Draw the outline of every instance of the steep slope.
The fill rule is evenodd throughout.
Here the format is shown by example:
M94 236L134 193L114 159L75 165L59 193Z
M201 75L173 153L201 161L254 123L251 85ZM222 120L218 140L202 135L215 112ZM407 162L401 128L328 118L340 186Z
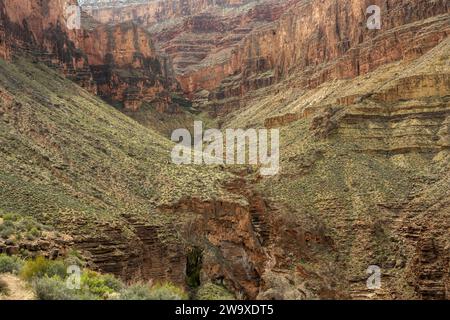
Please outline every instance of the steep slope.
M98 20L112 22L131 19L146 27L154 36L157 46L173 58L175 72L184 92L212 113L222 115L243 105L242 98L247 92L276 83L295 70L304 71L301 87L313 87L329 80L350 78L369 72L386 63L417 57L438 44L448 33L448 2L444 0L434 1L423 0L405 1L392 0L364 1L356 0L343 3L335 0L319 1L292 0L276 1L227 1L221 2L177 1L153 1L143 4L131 1L129 5L119 6L87 7ZM381 9L381 30L369 30L366 26L369 15L365 12L370 5L378 5Z
M258 97L250 101L247 108L235 113L226 123L226 127L244 127L265 126L281 129L281 174L275 178L262 180L257 189L279 209L272 214L272 219L287 219L291 222L282 229L273 228L271 233L279 237L273 246L280 249L276 262L280 269L297 270L287 276L313 282L318 276L326 283L337 283L338 291L354 298L390 298L449 299L449 242L450 188L448 171L450 167L450 43L448 38L419 59L386 65L373 72L350 80L325 83L314 89L299 91L290 88L302 78L295 76L277 85L270 92L254 93ZM366 286L366 270L369 265L378 265L382 271L382 290L368 290ZM288 291L283 287L268 294L276 281L269 279L261 297L285 297ZM286 271L278 271L277 278L286 277ZM286 242L295 238L295 247Z
M77 4L77 1L47 0L37 3L31 0L21 1L5 0L0 3L0 44L0 55L6 59L14 53L27 52L36 59L50 66L59 68L62 72L92 92L111 102L130 110L137 110L143 102L151 102L156 110L165 111L172 105L170 91L176 90L177 86L172 77L172 72L166 58L158 55L147 32L131 22L111 26L99 24L87 16L83 16L81 29L68 30L66 23L65 9L68 4Z
M178 239L177 225L183 222L180 215L161 215L156 209L160 206L193 194L210 198L219 197L222 193L219 183L227 174L202 167L180 167L172 164L170 158L172 143L156 133L143 127L94 96L42 65L20 59L11 64L0 59L0 136L1 140L0 159L0 209L5 212L13 212L32 216L74 237L75 247L84 250L94 265L105 272L113 272L128 279L137 278L150 279L150 273L161 278L167 277L184 284L185 265L184 258L187 253L182 242Z
M212 6L210 1L154 1L123 6L91 8L93 16L109 25L101 25L85 16L91 28L78 32L61 31L54 9L28 2L22 7L11 1L0 2L0 54L9 61L0 60L0 210L30 215L73 237L73 246L82 251L95 269L115 273L127 280L169 279L180 284L217 282L244 298L279 299L331 298L408 299L449 299L450 117L449 13L447 1L379 1L384 13L381 31L368 31L365 27L365 1L223 1L221 6ZM275 177L261 177L253 167L174 166L170 158L172 143L154 131L140 125L52 70L74 70L79 82L96 94L124 103L131 115L168 134L174 126L193 120L167 115L154 120L155 109L168 111L171 97L191 105L180 97L168 96L162 79L168 74L152 67L158 56L145 32L130 21L131 19L153 32L157 45L174 59L174 69L186 94L213 116L225 128L281 128L281 172ZM380 266L382 286L378 291L366 288L367 269L371 265ZM18 48L27 48L27 58L12 56ZM51 61L52 69L38 61ZM53 0L47 0L40 4L59 4Z

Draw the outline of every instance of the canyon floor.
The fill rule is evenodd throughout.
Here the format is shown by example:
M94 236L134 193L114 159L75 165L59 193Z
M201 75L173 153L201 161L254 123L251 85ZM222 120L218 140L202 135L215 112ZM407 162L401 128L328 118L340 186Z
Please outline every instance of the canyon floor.
M0 2L0 216L11 213L29 217L55 230L33 240L14 236L0 237L0 253L63 258L70 250L78 250L90 268L130 282L167 280L194 292L213 284L224 290L223 296L241 299L450 299L450 38L450 13L446 1L412 1L409 8L403 1L380 1L389 14L383 31L357 31L358 16L365 17L358 0L339 6L338 1L237 1L219 12L204 0L189 4L189 13L163 0L129 4L122 7L88 5L83 20L90 27L80 32L57 28L59 0L48 0L51 10L30 2L19 10L13 1ZM280 130L280 172L274 176L261 176L258 165L175 165L171 158L171 132L178 128L192 129L194 121L202 121L208 129L257 128ZM368 267L377 266L381 271L381 286L375 289L367 287ZM335 14L331 27L322 14ZM19 280L8 274L8 281L21 286Z

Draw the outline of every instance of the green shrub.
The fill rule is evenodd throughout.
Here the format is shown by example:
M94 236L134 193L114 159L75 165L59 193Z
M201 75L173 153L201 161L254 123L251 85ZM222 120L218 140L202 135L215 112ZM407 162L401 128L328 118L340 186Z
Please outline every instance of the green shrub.
M28 232L35 237L40 237L42 233L37 227L34 227Z
M48 277L50 278L54 276L58 276L62 279L65 279L66 275L66 268L65 264L61 261L53 261L46 259L43 257L38 257L35 259L26 261L22 268L21 273L21 277L26 280L30 281L35 278Z
M0 279L0 295L9 295L10 291L10 290L7 283L4 280Z
M102 275L93 271L87 270L81 275L81 284L83 289L90 293L94 295L102 298L106 298L110 295L117 291L118 291L122 288L122 284L116 279L112 276L108 275Z
M20 270L22 266L23 262L18 257L14 256L9 256L5 254L0 254L0 273L18 273Z
M151 287L150 292L150 300L185 300L189 299L187 294L182 288L178 287L173 284L166 282L165 283L161 283Z
M26 235L26 239L32 241L36 239L36 237L31 234L27 232Z
M27 233L27 239L29 240L33 240L41 236L42 235L42 231L41 231L37 228L36 227L32 227Z
M79 296L78 296L76 291L71 289L67 288L66 284L64 280L57 276L49 277L44 276L40 278L35 278L32 283L37 299L42 300L79 300Z
M4 214L3 217L2 217L5 222L8 221L15 221L19 220L20 216L20 215L12 213L6 213L8 214Z
M151 294L149 286L144 284L135 284L127 288L122 291L119 297L120 300L152 300L151 298Z
M200 287L197 293L196 298L199 300L235 300L233 294L228 291L225 287L211 283L206 283Z
M120 300L187 300L188 296L186 292L181 288L174 285L166 282L167 283L161 283L151 287L145 284L140 284L140 283L132 285L122 291L119 297Z
M124 285L121 280L117 279L115 276L108 274L104 275L103 274L103 278L106 286L110 288L116 292L120 292L124 287Z
M14 224L9 221L5 221L4 223L0 225L0 237L4 239L8 239L9 237L15 233L15 229Z
M88 291L84 290L71 290L73 291L74 299L71 300L86 300L90 301L99 300L104 300L105 298L106 297L101 297L94 294Z

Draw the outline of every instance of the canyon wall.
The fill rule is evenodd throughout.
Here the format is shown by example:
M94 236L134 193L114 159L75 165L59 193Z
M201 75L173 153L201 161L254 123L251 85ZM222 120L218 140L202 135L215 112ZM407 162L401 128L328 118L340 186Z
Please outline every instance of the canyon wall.
M448 2L444 0L432 1L425 0L405 1L386 0L368 1L355 0L343 2L334 0L320 1L305 1L301 0L269 1L262 2L248 1L225 1L215 6L209 1L153 1L146 4L132 4L119 7L87 7L97 20L110 23L125 20L137 21L152 33L157 46L172 58L175 72L184 92L191 97L200 101L206 90L216 112L226 113L229 105L235 108L243 103L237 101L249 91L271 85L295 71L303 71L303 87L314 87L328 80L351 78L371 71L389 62L417 57L433 47L445 38L449 31L448 20L444 15L449 13ZM370 5L378 5L381 9L381 30L369 30L366 24L370 14L365 12Z
M221 12L225 9L230 8L237 8L258 1L252 0L222 0L218 1L210 0L143 0L133 1L133 0L118 2L113 0L109 1L103 1L93 0L81 2L84 9L95 19L103 23L119 23L129 21L134 21L140 24L150 26L158 23L167 22L168 20L195 15L205 11L214 11Z
M128 281L168 279L184 286L191 247L202 251L201 281L222 284L241 297L268 299L336 298L443 299L449 298L449 127L449 17L447 1L378 1L382 11L382 30L368 30L365 25L367 1L223 1L213 8L211 1L153 1L117 9L109 6L87 7L97 20L83 16L84 30L67 31L59 9L62 2L53 0L39 2L7 0L0 2L0 56L9 59L20 51L59 69L106 100L123 103L130 110L138 109L142 101L156 102L161 110L171 103L168 90L176 86L171 79L174 71L185 93L221 115L226 127L281 127L281 174L264 180L251 168L228 174L228 169L212 167L204 176L200 174L204 167L171 167L169 143L102 104L82 90L31 64L6 66L2 63L1 122L8 146L2 149L6 177L15 176L3 183L2 201L8 204L17 196L14 206L36 211L43 220L43 202L57 226L73 236L73 244L85 253L95 269L118 275ZM85 209L53 210L54 186L64 187L72 199L84 199L93 209L82 215ZM51 185L36 202L29 196L44 187L24 188L40 166L46 168L38 178L50 179ZM382 269L383 286L379 291L366 288L367 266L376 265ZM33 78L41 79L46 93L56 91L49 100ZM158 50L164 51L172 59L161 58ZM149 147L163 145L160 154ZM24 145L32 156L22 156ZM229 114L230 109L240 107L237 113ZM187 180L185 189L176 188ZM27 78L14 73L19 69ZM16 184L13 178L24 175ZM74 102L73 96L85 97Z
M224 100L231 97L242 96L248 91L273 84L291 72L302 71L303 87L314 87L328 80L351 78L371 71L389 62L416 57L431 49L448 36L449 28L448 15L438 19L439 15L447 14L449 9L447 1L383 1L378 3L382 10L382 30L369 30L366 26L367 17L365 10L373 2L367 1L348 1L344 2L334 1L300 1L294 5L272 25L256 30L245 37L231 53L219 63L207 63L195 70L177 77L185 91L191 93L203 89L213 92L211 98L218 100Z
M117 103L127 109L137 110L144 101L156 104L158 108L163 110L171 104L169 91L178 87L173 80L170 64L166 58L158 55L155 50L149 34L131 21L111 26L99 24L84 13L81 20L81 29L68 30L65 13L66 5L77 4L77 1L47 0L41 2L4 0L0 5L0 55L4 58L10 58L12 53L20 54L27 53L35 58L61 70L65 75L112 103Z

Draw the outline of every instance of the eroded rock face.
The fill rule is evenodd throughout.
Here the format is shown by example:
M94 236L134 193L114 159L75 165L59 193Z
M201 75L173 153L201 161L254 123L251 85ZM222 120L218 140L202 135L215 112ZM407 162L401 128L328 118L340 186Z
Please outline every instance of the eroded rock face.
M170 205L153 208L157 213L174 219L161 226L125 214L118 225L104 224L82 234L73 231L75 245L88 254L94 267L130 280L168 279L182 285L186 283L187 244L203 251L202 280L220 283L244 297L267 299L344 298L400 298L445 299L449 297L449 188L449 100L448 53L449 15L447 1L378 1L383 13L382 30L370 31L365 26L367 1L254 1L227 1L219 8L212 8L208 1L177 1L173 0L126 6L119 11L114 7L88 8L97 19L112 25L96 25L81 32L66 32L55 14L29 5L16 6L10 1L0 3L2 17L0 55L8 58L14 50L25 48L41 60L48 60L107 99L123 102L128 109L137 110L142 99L159 102L162 112L171 101L164 91L170 83L170 64L162 63L147 34L129 21L133 19L153 33L157 45L172 58L176 75L185 93L209 106L214 114L220 116L237 107L244 107L224 123L229 127L264 125L270 128L281 127L284 142L281 173L271 180L253 176L230 182L225 188L244 202L218 198L203 201L198 195L177 199ZM366 288L366 267L371 264L379 265L383 271L383 289L376 291ZM48 18L49 24L40 25L40 14ZM180 234L181 239L169 239L172 234ZM17 12L25 12L27 24Z
M12 52L16 53L27 52L37 59L62 70L67 76L76 81L92 92L97 93L103 98L113 103L118 103L131 110L137 110L143 102L152 102L156 104L163 110L167 109L171 103L170 96L167 91L175 87L171 74L171 68L166 58L159 56L154 48L151 38L147 32L132 22L117 24L112 26L102 25L94 21L90 17L83 15L80 30L67 30L65 12L66 5L72 4L76 5L78 1L46 0L38 3L34 1L18 1L6 0L0 4L1 19L0 30L0 54L5 58L10 57Z
M116 7L112 6L86 6L86 11L99 21L110 23L116 23L120 21L136 21L149 30L153 35L157 46L172 58L174 69L184 91L191 95L198 90L205 89L212 90L218 87L225 78L243 72L243 62L250 63L260 72L268 71L270 67L264 60L254 56L248 56L244 59L235 55L246 39L253 36L253 32L258 36L257 30L267 28L283 14L294 1L274 1L270 0L262 1L247 0L241 1L222 1L215 4L210 1L183 1L179 0L169 1L153 1L143 4L136 4L132 2L128 5ZM262 79L245 79L247 87L259 87L273 83L271 77L267 76ZM233 95L242 93L234 90Z
M241 97L250 91L276 83L294 69L305 71L302 87L314 87L326 81L352 77L367 73L384 64L394 61L414 58L432 48L448 34L448 20L437 16L449 13L448 3L444 0L430 2L425 0L409 1L380 0L375 2L355 0L343 3L335 0L319 1L286 0L257 2L251 1L225 2L215 7L204 1L154 1L147 4L133 4L117 8L111 7L89 8L90 12L100 21L111 22L131 20L137 21L152 32L159 47L172 57L177 77L185 93L195 99L196 93L206 89L210 94L210 100L214 100L213 112L225 114L230 108L236 108L241 104L233 98ZM369 30L366 26L369 15L365 13L369 6L375 4L381 7L382 30Z
M107 101L114 102L122 102L125 108L136 111L141 105L143 101L164 104L167 109L171 101L167 90L171 88L170 68L166 59L158 57L148 33L131 22L111 26L102 25L78 35L76 41L87 57L94 81L97 85L98 94Z
M5 58L9 58L14 54L22 53L29 54L36 59L54 67L60 68L66 75L75 79L81 84L94 93L96 88L92 80L86 55L82 53L71 39L71 35L65 27L64 16L64 12L65 2L58 0L48 0L40 2L30 1L15 1L7 0L0 3L0 18L4 31L4 38L1 40L6 48L7 54L3 54ZM71 1L66 4L76 4L76 1Z
M137 219L131 215L124 215L122 224L100 224L96 226L97 230L84 234L79 234L74 237L74 246L83 252L91 267L105 273L113 274L129 282L156 281L167 280L184 287L186 280L186 261L187 251L181 243L167 240L167 234L173 233L175 228L156 226ZM124 232L124 225L130 230L128 236Z

